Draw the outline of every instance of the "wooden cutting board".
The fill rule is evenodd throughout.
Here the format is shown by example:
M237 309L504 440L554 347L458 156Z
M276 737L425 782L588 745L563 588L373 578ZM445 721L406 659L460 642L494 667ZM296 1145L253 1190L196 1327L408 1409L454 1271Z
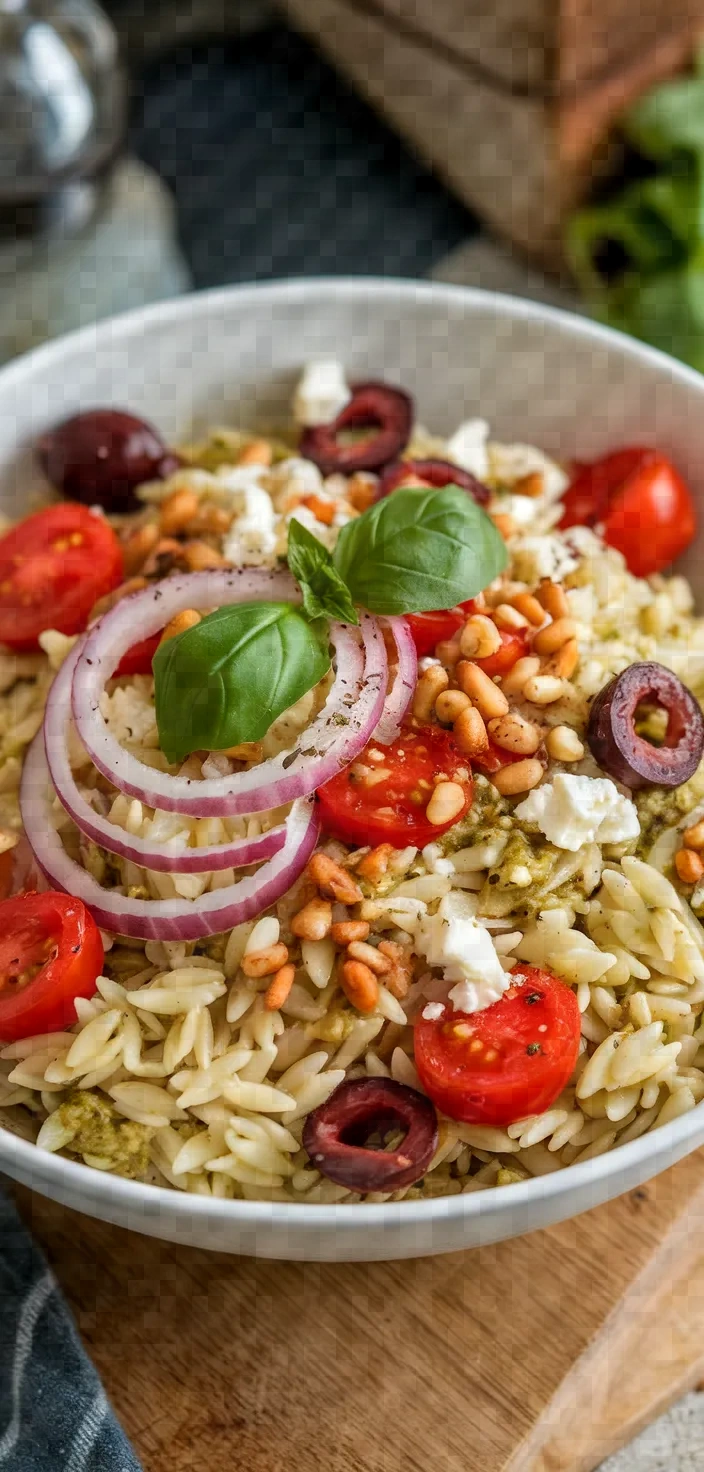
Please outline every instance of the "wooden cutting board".
M148 1472L587 1472L704 1375L704 1152L617 1201L548 1231L464 1254L369 1266L276 1263L211 1254L168 1245L95 1222L17 1188L17 1202L58 1275L111 1399Z

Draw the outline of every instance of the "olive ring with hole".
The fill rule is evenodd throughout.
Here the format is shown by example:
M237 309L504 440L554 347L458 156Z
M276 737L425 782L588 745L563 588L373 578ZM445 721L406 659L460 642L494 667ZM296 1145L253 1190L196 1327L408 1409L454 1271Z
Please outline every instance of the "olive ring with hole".
M410 436L413 418L413 400L403 391L380 382L367 382L353 385L349 401L333 421L305 429L298 444L300 455L314 462L323 475L378 470L401 454ZM348 444L340 443L338 437L345 433L358 430L370 432Z
M704 753L704 717L694 696L674 673L656 662L640 662L632 665L611 681L595 698L589 717L587 740L592 753L602 768L613 778L633 790L649 785L676 787L687 781L696 771ZM662 746L655 746L637 733L636 724L638 707L650 702L667 712L667 726Z
M342 1082L324 1103L308 1115L301 1140L314 1168L336 1183L356 1192L391 1192L411 1185L423 1176L437 1148L438 1130L436 1111L429 1099L415 1089L386 1078L367 1077ZM394 1149L372 1148L365 1143L373 1136L381 1140L390 1133L400 1131L405 1136Z
M490 499L490 491L486 486L469 472L450 462L439 459L412 459L404 461L396 461L386 467L381 477L378 495L383 498L399 487L417 482L439 489L453 484L467 491L479 505L486 505Z

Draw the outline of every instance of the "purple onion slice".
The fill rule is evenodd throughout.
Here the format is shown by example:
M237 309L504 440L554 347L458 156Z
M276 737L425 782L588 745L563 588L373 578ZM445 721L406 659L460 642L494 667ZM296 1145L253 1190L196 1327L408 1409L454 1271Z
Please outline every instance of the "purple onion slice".
M324 476L339 472L349 474L360 471L376 471L399 456L410 438L413 419L413 400L403 391L380 382L366 382L352 386L350 400L336 417L328 423L306 429L301 436L298 453L314 462ZM368 428L369 434L351 444L344 445L337 442L341 432Z
M587 730L587 741L594 757L608 775L632 789L653 785L675 787L684 783L695 773L704 753L704 718L695 697L675 674L656 662L634 663L604 687L593 702ZM636 732L637 708L647 702L661 707L667 714L668 721L663 745L657 748Z
M450 462L439 459L414 459L403 461L397 461L387 466L381 477L378 497L383 498L402 485L412 484L416 479L436 488L441 489L448 485L453 484L465 489L479 505L486 505L490 499L490 490L469 472Z
M389 1079L370 1077L342 1082L326 1101L308 1116L301 1141L314 1167L336 1183L358 1192L391 1192L411 1185L423 1176L436 1150L438 1138L437 1116L432 1102L416 1090ZM389 1151L369 1147L366 1142L373 1135L382 1136L401 1129L405 1136L396 1149Z

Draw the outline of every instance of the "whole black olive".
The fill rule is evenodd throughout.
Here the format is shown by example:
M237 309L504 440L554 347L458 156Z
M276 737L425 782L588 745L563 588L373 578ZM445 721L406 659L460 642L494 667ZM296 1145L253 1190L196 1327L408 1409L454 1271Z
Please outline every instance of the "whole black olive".
M135 488L145 481L164 478L178 468L180 460L167 449L156 430L147 422L129 413L112 409L94 409L73 416L43 433L36 446L40 462L47 477L64 498L88 505L100 505L108 512L125 512L139 505L134 496Z

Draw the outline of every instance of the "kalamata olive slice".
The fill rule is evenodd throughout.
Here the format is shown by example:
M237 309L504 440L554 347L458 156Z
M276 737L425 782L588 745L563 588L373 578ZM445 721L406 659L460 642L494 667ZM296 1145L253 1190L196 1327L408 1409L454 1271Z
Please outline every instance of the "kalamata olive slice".
M333 1181L361 1194L373 1191L391 1192L410 1185L422 1177L437 1147L438 1129L435 1108L424 1095L409 1087L388 1079L370 1077L342 1082L327 1100L307 1117L302 1137L303 1145L316 1169ZM373 1134L380 1137L400 1129L405 1137L395 1150L372 1149L366 1143Z
M400 455L410 436L413 418L413 401L404 391L380 382L366 382L352 386L350 400L332 422L306 429L301 436L299 453L317 465L323 475L378 470ZM339 444L338 437L344 431L368 429L369 434L348 444Z
M381 477L378 496L384 497L400 486L406 484L413 484L416 479L439 489L451 484L456 485L466 490L479 505L486 505L490 498L490 490L470 473L451 463L440 459L414 459L403 461L397 461L386 467Z
M67 499L90 505L99 505L109 512L124 512L137 506L134 494L135 488L145 481L164 478L178 468L180 459L167 450L157 431L147 422L129 413L111 409L95 409L74 415L45 432L38 441L37 452L45 474L58 491Z
M601 767L612 777L633 790L650 784L673 788L686 782L696 770L704 753L704 717L694 696L674 673L654 661L633 664L609 683L594 699L588 725L587 738L591 751ZM637 733L636 724L638 707L647 703L661 708L667 713L667 727L662 746L654 746Z

